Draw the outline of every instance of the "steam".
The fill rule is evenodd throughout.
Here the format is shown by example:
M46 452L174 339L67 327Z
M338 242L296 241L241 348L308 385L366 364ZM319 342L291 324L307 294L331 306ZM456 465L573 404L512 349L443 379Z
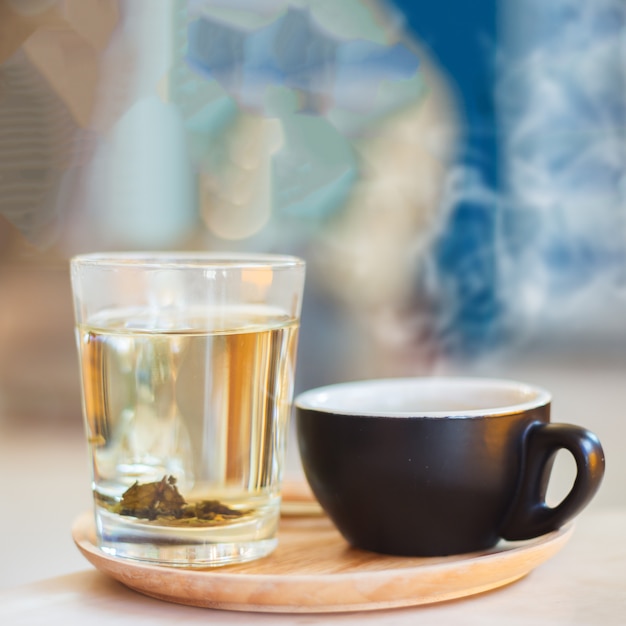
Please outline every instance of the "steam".
M555 0L550 3L531 0L525 3L526 18L536 35L519 28L515 36L523 42L502 73L498 95L505 133L508 185L503 212L518 229L502 228L505 254L502 281L515 286L507 295L511 308L522 306L520 313L529 324L539 321L550 326L565 321L570 330L583 324L603 325L607 320L605 309L613 297L624 292L626 249L626 218L624 188L626 172L626 79L625 46L626 10L621 0L581 3L574 0ZM519 15L506 16L517 25L524 24Z
M585 337L613 337L626 332L623 322L626 270L626 50L625 46L626 10L621 0L581 3L576 0L526 0L521 3L506 3L503 16L506 27L498 54L499 70L495 92L505 180L498 190L485 183L479 169L462 162L448 171L439 229L450 229L449 215L464 202L484 212L483 240L466 264L447 268L435 261L425 263L427 292L439 306L434 323L439 342L450 351L478 337L483 351L523 343L543 335L574 342ZM492 294L479 301L475 296L489 280L494 284ZM463 243L473 236L469 232L456 238Z

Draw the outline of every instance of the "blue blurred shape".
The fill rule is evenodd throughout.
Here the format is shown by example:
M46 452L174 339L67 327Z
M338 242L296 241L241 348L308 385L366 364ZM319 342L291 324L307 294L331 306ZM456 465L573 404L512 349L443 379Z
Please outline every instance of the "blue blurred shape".
M463 135L454 170L463 172L445 224L434 247L435 283L439 338L445 349L459 356L474 357L492 348L500 342L505 331L503 315L505 308L498 279L497 232L500 208L496 200L501 186L497 121L495 101L495 70L499 13L497 0L473 0L469 2L445 3L422 3L409 0L394 0L405 15L408 25L419 39L428 47L449 76L458 99L457 105L464 120ZM481 192L476 196L475 192L477 185Z
M240 29L203 18L199 18L190 23L188 30L188 48L187 61L193 69L220 83L228 91L238 88L241 82L240 74L245 58L244 50L247 33Z
M309 11L291 8L277 22L276 36L271 43L270 53L276 66L282 72L285 86L307 93L316 94L328 93L331 87L339 42L322 31L312 19Z
M384 81L408 80L416 74L419 64L418 56L405 45L398 43L388 46L361 39L346 39L328 32L318 24L308 9L291 6L269 23L253 29L202 14L189 24L187 59L190 67L207 78L218 81L240 104L265 111L267 90L272 87L283 86L302 94L301 111L309 113L322 114L330 107L360 108L374 104L376 93ZM348 95L355 82L367 90L369 98L356 100Z
M241 108L281 120L282 146L272 157L273 208L284 218L296 218L305 222L322 221L342 207L359 175L358 160L350 142L350 136L379 116L386 114L422 94L422 84L417 80L419 63L417 55L401 42L385 45L364 39L351 38L325 29L306 6L276 5L273 12L248 8L244 17L231 13L229 19L212 4L196 5L196 11L188 26L186 61L189 67L208 83L218 83L228 97ZM204 148L208 155L196 159L209 165L211 146L208 142ZM205 117L214 111L204 108L203 125L212 125Z

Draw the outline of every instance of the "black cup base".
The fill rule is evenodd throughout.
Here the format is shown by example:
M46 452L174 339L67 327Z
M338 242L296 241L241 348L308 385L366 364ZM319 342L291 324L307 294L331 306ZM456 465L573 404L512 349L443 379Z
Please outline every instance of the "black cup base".
M442 557L483 552L493 549L500 541L499 537L493 537L477 539L463 539L459 541L452 541L449 535L443 543L417 541L413 542L407 541L406 536L396 534L395 537L361 538L342 533L345 540L354 548L384 555L404 557Z

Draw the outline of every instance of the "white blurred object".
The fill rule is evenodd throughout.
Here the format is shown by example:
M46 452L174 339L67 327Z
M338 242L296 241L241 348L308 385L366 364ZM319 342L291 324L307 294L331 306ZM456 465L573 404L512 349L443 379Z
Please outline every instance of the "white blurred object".
M194 180L184 135L183 120L177 108L159 98L160 86L172 62L171 3L164 0L135 0L124 4L123 17L117 32L102 60L103 74L95 116L95 125L102 133L95 155L90 177L87 198L90 214L102 233L104 240L114 247L145 248L173 248L189 235L197 221Z

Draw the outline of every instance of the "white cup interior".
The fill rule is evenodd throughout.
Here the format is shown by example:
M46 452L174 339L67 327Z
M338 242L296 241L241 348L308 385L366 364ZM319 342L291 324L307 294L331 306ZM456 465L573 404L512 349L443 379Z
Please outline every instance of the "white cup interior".
M542 406L550 402L550 394L545 389L514 381L482 378L422 377L371 380L342 383L310 390L299 395L295 401L297 407L331 413L359 416L400 417L470 417L504 415Z

